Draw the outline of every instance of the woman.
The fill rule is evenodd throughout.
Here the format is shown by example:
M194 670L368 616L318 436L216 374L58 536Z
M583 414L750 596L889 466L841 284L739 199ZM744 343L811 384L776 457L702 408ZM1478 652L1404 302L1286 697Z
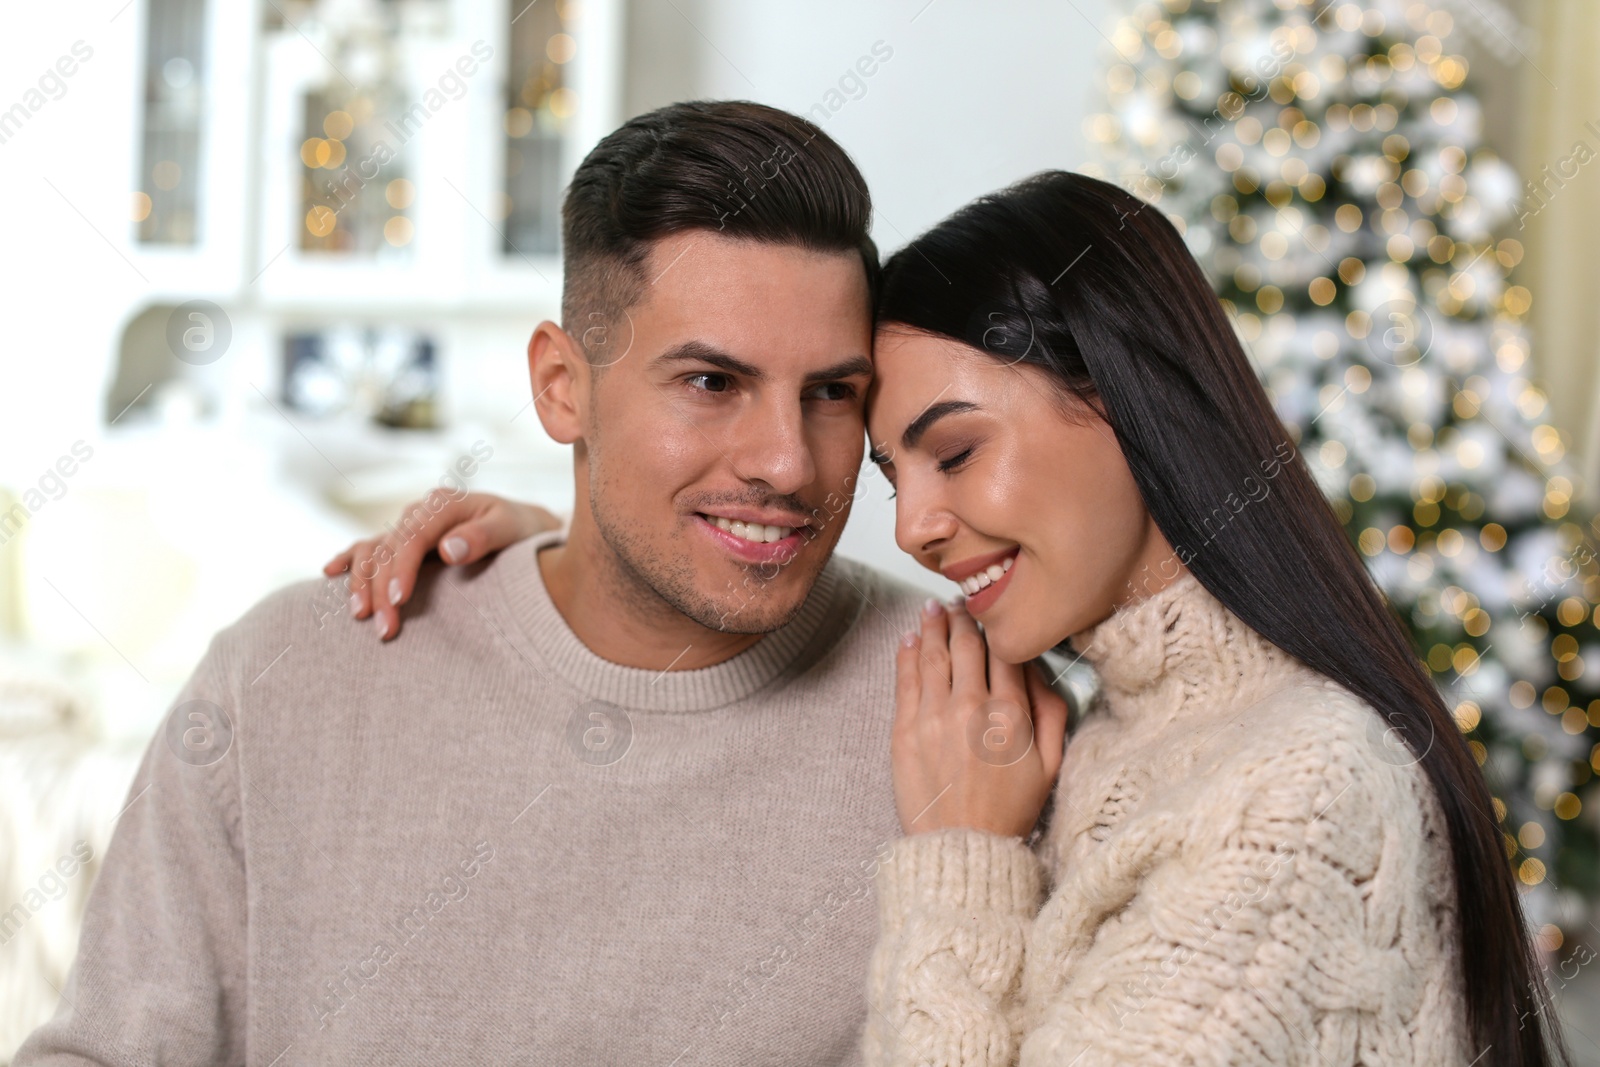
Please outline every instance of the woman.
M1274 1063L1541 1064L1565 1058L1558 1033L1544 1031L1545 997L1484 781L1449 712L1275 414L1216 298L1167 218L1112 184L1053 171L974 202L899 252L885 265L868 418L874 458L897 489L896 541L922 563L962 583L966 604L931 607L902 648L892 760L903 838L877 876L881 936L870 966L869 1064ZM1021 665L1054 646L1091 662L1102 691L1073 733L1058 773L1032 744ZM465 562L546 526L550 517L478 497L440 544L447 562ZM385 571L406 596L423 545ZM1033 845L1024 840L1053 794L1048 831ZM353 583L358 615L373 611L368 585ZM328 565L341 573L360 544Z

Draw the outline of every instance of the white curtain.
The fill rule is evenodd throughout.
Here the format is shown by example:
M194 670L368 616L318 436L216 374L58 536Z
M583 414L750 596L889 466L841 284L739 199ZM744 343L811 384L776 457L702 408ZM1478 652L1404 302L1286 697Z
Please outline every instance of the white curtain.
M1572 436L1571 460L1588 487L1590 504L1600 502L1600 3L1595 0L1544 0L1523 5L1523 14L1537 44L1519 67L1527 128L1518 167L1525 181L1534 182L1539 198L1524 193L1525 229L1512 233L1525 244L1526 256L1518 279L1533 292L1531 319L1537 373L1550 391L1555 424Z

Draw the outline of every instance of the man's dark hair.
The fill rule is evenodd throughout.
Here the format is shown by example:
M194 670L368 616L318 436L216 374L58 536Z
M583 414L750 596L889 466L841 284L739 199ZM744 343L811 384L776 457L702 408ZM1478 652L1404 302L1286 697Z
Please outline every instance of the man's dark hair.
M686 230L703 230L731 237L832 252L859 251L866 271L870 298L878 273L878 253L869 233L871 202L861 173L839 145L812 122L785 111L747 101L696 101L672 104L632 119L600 141L579 166L564 199L562 235L564 276L562 325L599 365L607 361L583 338L592 326L607 324L639 300L646 285L645 261L652 241Z

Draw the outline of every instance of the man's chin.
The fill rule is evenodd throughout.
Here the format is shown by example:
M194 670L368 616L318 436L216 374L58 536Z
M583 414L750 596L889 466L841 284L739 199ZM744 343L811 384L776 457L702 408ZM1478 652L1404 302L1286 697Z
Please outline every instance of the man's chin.
M707 544L685 543L675 538L649 539L625 528L615 529L599 522L601 533L630 581L648 590L685 617L710 630L732 634L766 634L780 629L798 615L829 557L833 544L819 539L805 544L782 563L749 564ZM653 544L655 552L644 548Z
M736 610L699 620L707 628L730 634L766 634L774 632L786 625L798 614L802 602L795 604L793 609L783 614L777 614L766 611L759 613Z
M761 634L776 631L794 619L805 603L812 583L786 582L781 590L769 587L740 595L718 597L707 605L707 611L686 612L703 626L723 632L738 634Z

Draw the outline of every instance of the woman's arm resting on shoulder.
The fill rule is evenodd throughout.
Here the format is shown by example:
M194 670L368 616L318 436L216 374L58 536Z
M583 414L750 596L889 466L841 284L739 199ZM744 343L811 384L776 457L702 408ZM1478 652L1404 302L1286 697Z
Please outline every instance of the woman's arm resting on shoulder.
M428 553L437 548L442 559L452 565L470 564L505 546L538 533L561 528L565 522L546 509L485 493L450 494L436 488L428 496L405 507L395 528L379 536L356 542L326 563L322 572L331 578L348 571L351 613L356 620L375 615L381 639L391 638L400 632L399 611L412 595L417 574Z

